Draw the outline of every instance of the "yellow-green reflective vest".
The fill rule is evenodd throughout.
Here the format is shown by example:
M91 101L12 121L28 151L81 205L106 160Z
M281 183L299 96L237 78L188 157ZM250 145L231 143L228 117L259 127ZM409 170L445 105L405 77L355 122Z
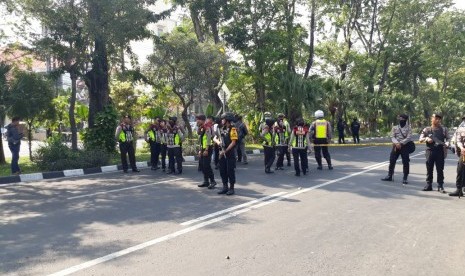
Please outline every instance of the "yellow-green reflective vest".
M315 138L319 139L326 138L327 138L327 121L323 119L321 120L316 120L315 125Z
M263 145L272 145L272 137L271 132L270 134L269 132L265 134L263 138L264 138Z
M152 129L150 130L149 130L148 134L151 141L156 142L157 142L157 137L156 132Z

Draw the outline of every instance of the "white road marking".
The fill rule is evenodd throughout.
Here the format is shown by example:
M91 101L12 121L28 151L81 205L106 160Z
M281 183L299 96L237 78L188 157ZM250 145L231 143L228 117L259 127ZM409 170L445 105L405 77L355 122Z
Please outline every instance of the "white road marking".
M371 166L367 169L336 179L304 189L298 190L292 193L285 193L270 200L259 203L246 208L231 212L221 216L204 221L194 225L172 233L122 250L76 265L49 275L51 276L62 276L71 274L85 269L123 256L146 248L165 241L170 240L193 231L238 215L270 204L291 197L316 189L356 176L360 175L387 165L389 163L383 162ZM414 157L423 153L418 154L411 157Z
M265 201L272 198L280 196L287 193L288 192L281 192L268 196L267 196L260 198L229 208L216 212L200 217L194 219L186 222L181 223L181 225L186 226L217 216L231 211L235 210L264 201Z
M171 182L175 181L182 180L182 178L178 178L174 179L170 179L168 180L151 183L140 185L134 186L118 189L111 190L107 191L98 192L90 194L81 195L67 198L69 200L81 198L90 197L103 194L107 194L117 192L126 190L135 189L147 186L154 185L158 184Z

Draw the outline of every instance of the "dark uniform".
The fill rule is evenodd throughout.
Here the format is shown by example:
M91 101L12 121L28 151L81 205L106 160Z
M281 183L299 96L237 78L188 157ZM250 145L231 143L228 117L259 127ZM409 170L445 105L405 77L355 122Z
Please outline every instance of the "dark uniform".
M322 171L322 157L321 152L323 152L323 157L327 160L328 167L331 171L333 169L331 161L331 157L328 150L328 146L318 146L321 144L326 144L330 143L332 138L331 134L332 132L330 123L324 119L323 120L324 115L323 111L319 110L315 112L315 117L318 119L312 123L310 127L310 130L314 145L315 158L318 165L317 169Z
M387 181L392 181L393 179L394 170L397 159L401 156L403 165L403 184L407 184L407 180L409 172L409 150L406 144L412 141L411 137L412 133L410 126L407 124L408 116L404 114L399 115L399 125L393 127L391 131L391 139L393 146L390 155L390 162L387 176L380 180Z
M168 174L182 174L182 150L181 145L183 137L183 133L176 124L177 118L175 117L171 117L167 126L167 138L166 143L167 141L168 159L169 159L168 166ZM177 171L175 171L175 162L176 166Z
M119 144L120 151L123 170L124 173L127 173L128 167L127 159L126 155L128 155L131 167L133 172L139 172L136 165L135 152L133 143L133 139L135 131L133 127L130 124L130 117L126 116L123 123L118 126L116 130L115 137L118 140Z
M352 123L351 124L351 129L353 140L355 144L360 143L359 132L360 128L360 124L357 120L357 118L354 118Z
M457 190L449 194L449 196L463 196L463 191L461 189L465 187L464 183L465 179L465 153L464 155L465 149L465 124L464 124L460 126L459 126L455 133L454 138L456 142L457 151L457 155L459 156L457 165L456 186Z
M308 127L304 127L303 120L299 120L296 126L292 130L289 142L289 146L291 149L294 160L295 175L300 176L301 169L305 176L308 170L308 159L307 150L310 145L309 132Z
M263 140L262 144L264 149L264 158L265 172L268 173L272 173L271 168L274 162L275 158L275 142L274 133L271 129L272 123L273 123L271 119L268 119L267 122L268 122L262 129L261 136Z
M433 171L434 167L436 164L437 177L438 191L444 192L444 172L443 174L444 166L444 161L447 153L447 149L445 144L448 140L448 133L447 128L438 124L435 126L427 127L422 130L419 141L422 142L426 142L426 152L425 150L427 172L426 185L422 191L432 191ZM437 114L433 114L433 120L440 120L443 118Z
M163 172L165 172L166 168L167 145L167 133L168 131L166 125L166 121L162 118L159 123L158 134L159 139L160 143L160 154L161 164Z
M235 152L235 148L238 138L237 129L231 124L234 120L234 115L230 113L226 113L222 115L222 126L219 132L219 136L215 136L215 142L220 145L221 149L219 159L219 167L221 178L222 178L223 188L218 194L234 195L234 187L236 180L235 173L236 159Z
M341 119L340 118L337 124L338 136L338 143L341 144L341 143L345 144L345 133L344 135L345 127L347 126L346 122Z
M276 170L283 170L284 162L284 157L286 153L288 153L289 132L282 119L278 119L278 121L275 125L273 130L274 132L274 136L276 149L278 157L277 160L276 166Z
M212 125L205 122L206 118L205 115L199 115L196 117L198 124L199 146L199 161L200 165L204 178L204 182L197 187L207 187L212 190L216 185L213 171L211 165L211 161L213 153L212 137L213 135Z
M151 170L155 170L159 169L158 162L159 164L159 159L161 144L160 145L159 130L158 121L156 121L156 124L152 124L149 128L145 133L145 139L150 145L151 159Z

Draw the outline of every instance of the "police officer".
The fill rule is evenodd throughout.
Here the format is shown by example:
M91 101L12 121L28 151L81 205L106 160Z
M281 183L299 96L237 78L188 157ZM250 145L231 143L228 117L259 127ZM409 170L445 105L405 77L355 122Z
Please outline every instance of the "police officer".
M233 124L234 119L234 115L231 113L225 113L221 116L222 122L221 121L222 126L218 135L214 137L214 142L219 145L220 149L219 163L219 167L221 178L222 178L223 188L218 194L234 195L234 187L236 180L235 173L236 159L235 152L235 148L238 138L237 131ZM229 181L229 187L227 186Z
M131 123L131 117L127 114L123 119L121 124L116 128L115 139L119 142L119 146L121 155L121 159L124 173L128 173L128 166L127 159L126 155L128 155L131 167L133 172L140 172L136 166L135 151L133 143L135 131Z
M263 120L260 125L259 128L259 133L262 133L264 127L267 126L267 123L265 122L273 120L271 112L264 112L264 116Z
M338 136L338 143L341 144L345 144L345 134L344 134L346 126L347 126L346 122L341 118L340 117L337 124Z
M167 126L167 142L168 160L169 158L168 167L168 174L182 174L182 158L183 160L182 153L181 145L183 138L183 133L177 125L177 117L170 117ZM177 172L175 169L175 161L177 166L176 165Z
M198 128L199 142L199 147L200 149L198 153L199 159L201 165L202 171L204 178L204 182L197 187L208 187L208 189L213 189L217 184L214 178L214 174L211 165L211 160L213 152L212 140L213 136L213 131L212 127L211 122L207 122L205 115L197 115L196 118Z
M314 145L315 158L318 165L317 169L322 171L322 160L321 151L323 152L323 156L326 160L328 165L329 170L333 169L331 162L331 158L327 146L317 146L323 144L328 144L331 142L332 134L331 124L324 119L324 113L322 110L318 110L314 113L316 120L310 125L310 130Z
M274 134L275 144L278 157L275 170L283 170L284 162L284 157L285 155L288 151L289 133L288 129L284 124L283 118L278 118L278 119L274 126L273 130Z
M144 134L145 141L150 144L151 162L151 170L155 170L159 169L158 163L159 163L160 148L161 146L159 136L159 118L156 118L153 124L151 124Z
M465 178L465 123L462 123L457 129L454 135L454 138L456 142L456 146L457 154L459 157L457 165L456 186L456 190L448 195L451 196L456 196L460 197L464 195L462 190L465 186L464 184Z
M286 117L283 113L279 113L278 116L278 120L282 120L287 132L290 133L291 131L291 127ZM291 162L290 153L287 149L285 153L286 154L287 164L287 166L291 166Z
M407 125L408 116L404 114L398 115L399 124L393 127L391 131L391 139L393 146L390 155L390 162L387 176L381 179L383 181L393 181L393 176L395 165L397 160L401 155L403 166L403 179L402 183L407 185L408 181L407 180L409 172L409 150L406 144L412 141L411 137L412 131L408 123Z
M167 134L168 130L167 129L166 122L164 119L160 119L159 121L158 134L160 145L160 154L162 170L164 173L166 170L166 166L167 146Z
M438 113L434 113L431 118L431 126L423 129L420 136L419 141L420 143L426 142L426 164L427 172L426 185L423 189L423 191L432 191L433 171L434 167L436 164L437 179L438 187L437 188L439 192L445 193L443 183L444 185L444 172L443 174L445 160L447 152L447 148L445 143L448 141L448 132L447 128L441 125L442 120L442 116Z
M265 173L274 173L274 171L271 171L271 166L273 165L275 157L275 142L274 133L272 129L273 127L274 121L271 119L266 119L264 127L263 125L262 131L260 135L263 140L262 144L264 149L264 155Z
M354 143L355 144L360 143L359 132L360 128L360 124L357 119L358 118L354 118L353 121L350 126L351 127L351 131Z
M210 118L213 123L213 137L221 135L220 134L221 122L221 118L216 118L212 116L210 116ZM218 169L219 160L219 156L220 148L218 144L214 143L213 148L214 153L213 154L213 159L215 167L215 169Z
M301 170L305 176L308 171L308 159L307 150L309 149L310 145L309 131L308 127L304 127L304 122L302 118L298 118L296 126L293 129L290 136L289 144L289 148L291 149L294 161L295 175L300 177Z

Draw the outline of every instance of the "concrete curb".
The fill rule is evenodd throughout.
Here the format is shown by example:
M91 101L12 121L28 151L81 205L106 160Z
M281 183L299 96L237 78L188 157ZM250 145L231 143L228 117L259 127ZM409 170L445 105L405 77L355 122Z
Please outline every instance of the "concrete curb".
M69 177L73 177L94 174L113 172L122 171L122 165L108 165L110 166L105 166L93 168L77 169L68 170L60 171L46 172L16 175L12 176L0 177L0 186L5 185L24 182L29 182L40 181L46 179L51 179ZM151 166L151 163L147 161L140 162L136 162L137 167L141 169L148 168ZM194 162L198 160L198 156L183 156L186 162ZM247 155L260 154L264 152L261 150L255 150L251 151L246 151Z

